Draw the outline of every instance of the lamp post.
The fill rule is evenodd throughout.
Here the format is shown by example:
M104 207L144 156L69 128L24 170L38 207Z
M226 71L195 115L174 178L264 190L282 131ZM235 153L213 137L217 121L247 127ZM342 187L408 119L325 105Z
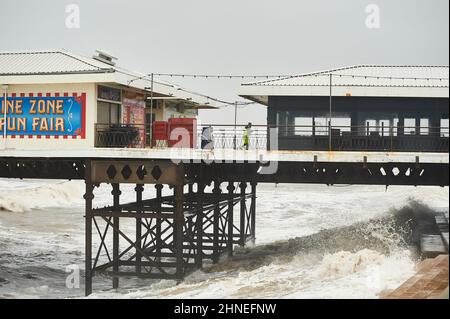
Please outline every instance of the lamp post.
M234 107L234 149L237 150L237 108L238 102L235 102Z
M154 82L154 75L155 74L151 73L151 83L150 102L150 147L153 148L153 108L153 100Z
M154 99L154 73L151 73L151 85L149 89L149 87L145 87L145 90L149 90L150 88L150 99L149 97L150 103L150 130L149 134L150 140L150 147L153 148L153 113L154 103L153 105ZM146 97L146 101L148 100Z
M330 73L330 77L329 92L329 121L328 125L329 135L329 151L333 150L332 149L332 128L331 124L332 118L332 80L332 73Z
M7 101L8 85L3 85L2 87L4 91L4 100L3 113L4 118L3 129L4 149L8 148L7 147Z

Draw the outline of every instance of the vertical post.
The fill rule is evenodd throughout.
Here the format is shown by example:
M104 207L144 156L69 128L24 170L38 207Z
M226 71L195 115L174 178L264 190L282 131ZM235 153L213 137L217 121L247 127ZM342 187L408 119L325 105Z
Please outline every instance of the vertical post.
M329 107L329 151L333 150L332 149L332 134L331 130L332 112L332 77L332 73L330 73L330 86Z
M235 109L234 112L234 148L236 151L237 147L237 107L238 103L236 101L234 104Z
M153 100L154 92L154 75L155 74L151 73L151 83L150 102L150 118L151 116L150 123L150 140L151 148L153 148L153 112L154 104L153 106L154 98Z
M391 121L390 126L389 132L390 138L390 150L392 153L393 149L393 141L394 131L393 124Z
M174 242L176 257L176 276L178 279L182 279L184 272L183 249L183 245L184 241L183 234L184 216L183 211L183 203L184 199L183 194L183 185L181 184L175 186L174 191L175 202L174 221Z
M85 201L85 295L88 296L92 293L92 203L94 198L93 191L94 187L91 180L91 161L87 160L85 163L85 193L84 197Z
M404 125L405 125L404 117L403 115L399 115L399 118L397 130L397 135L399 136L403 136L405 131Z
M233 204L234 198L234 193L235 187L233 182L229 182L229 184L227 188L228 192L228 209L227 213L228 217L228 224L227 222L228 229L227 242L227 246L228 256L232 258L233 252L233 245L234 237L233 239L234 227L234 202Z
M420 124L421 120L420 117L416 117L415 120L415 135L420 135L421 133L421 122Z
M120 218L116 215L113 219L113 226L114 224L113 231L113 272L116 273L119 271L119 240ZM120 206L120 197L121 193L119 184L112 184L113 189L111 193L113 196L113 205L115 214L120 212L119 204ZM113 289L117 289L119 286L119 278L114 275L113 278Z
M219 260L219 230L220 208L220 197L221 191L220 186L220 182L216 180L214 183L214 187L213 192L215 205L213 219L213 253L212 260L213 258L213 263L217 263Z
M4 100L3 113L4 119L3 130L4 148L5 150L7 147L7 103L8 89L8 85L3 85L2 87L4 90Z
M142 256L138 249L138 248L141 249L142 226L142 221L140 217L137 217L136 220L136 267L136 273L141 273L141 264ZM141 184L137 184L135 189L136 195L136 201L138 210L137 211L138 214L142 214L142 194L144 190L144 186Z
M161 239L162 233L162 223L161 212L162 202L161 204L162 198L162 193L163 185L159 184L157 184L156 186L155 184L157 204L156 202L156 204L155 211L158 215L156 219L156 249L157 261L161 255L162 247L162 237Z
M196 240L197 248L195 262L197 268L203 268L203 213L204 215L203 208L203 202L205 185L202 183L198 183L197 186L198 199L197 203L198 207L197 207L196 232L196 236L197 234Z
M251 185L251 206L250 210L251 220L251 236L253 243L255 242L256 238L256 188L257 184L256 182L252 182Z
M243 181L240 185L241 196L240 201L240 245L244 247L246 240L246 221L247 217L246 212L246 190L247 184Z
M370 124L371 123L367 122L366 133L366 149L364 150L368 150L369 149L370 141Z

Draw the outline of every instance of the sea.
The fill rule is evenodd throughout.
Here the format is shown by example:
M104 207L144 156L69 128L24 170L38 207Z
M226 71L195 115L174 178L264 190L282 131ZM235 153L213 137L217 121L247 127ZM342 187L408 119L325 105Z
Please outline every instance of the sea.
M256 243L247 247L237 247L233 258L222 258L218 264L206 264L204 269L195 271L182 281L120 278L120 289L113 290L111 279L107 277L95 277L93 283L94 293L88 298L179 298L183 299L200 298L229 299L233 298L364 299L376 299L384 292L396 288L415 273L415 268L420 258L411 240L415 215L449 211L449 188L400 186L365 186L347 185L333 186L317 185L259 184L257 190ZM16 180L0 179L0 298L84 298L84 181ZM95 191L95 207L102 207L111 203L111 186L103 185ZM132 185L122 187L121 202L132 202L135 196ZM147 186L143 198L153 198L155 188ZM165 189L167 195L171 190Z

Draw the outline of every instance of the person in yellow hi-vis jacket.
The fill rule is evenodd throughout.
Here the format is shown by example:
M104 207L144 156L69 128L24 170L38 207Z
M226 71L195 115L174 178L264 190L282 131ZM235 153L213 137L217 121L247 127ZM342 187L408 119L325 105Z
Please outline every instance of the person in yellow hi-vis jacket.
M245 150L249 150L249 146L251 131L252 123L248 123L247 127L246 125L243 134L243 146Z

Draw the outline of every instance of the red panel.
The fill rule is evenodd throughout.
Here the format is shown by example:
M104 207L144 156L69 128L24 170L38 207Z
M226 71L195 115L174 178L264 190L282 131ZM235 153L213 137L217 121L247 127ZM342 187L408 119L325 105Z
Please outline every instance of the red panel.
M169 135L168 136L168 131L169 123L164 121L155 121L152 126L153 128L152 137L153 141L152 141L154 146L156 145L156 141L168 141Z
M197 120L194 118L173 118L169 120L169 146L174 148L176 143L178 145L175 147L185 148L196 148L197 142ZM180 135L185 133L190 135L182 143L182 135ZM170 139L171 135L173 135L174 139Z

